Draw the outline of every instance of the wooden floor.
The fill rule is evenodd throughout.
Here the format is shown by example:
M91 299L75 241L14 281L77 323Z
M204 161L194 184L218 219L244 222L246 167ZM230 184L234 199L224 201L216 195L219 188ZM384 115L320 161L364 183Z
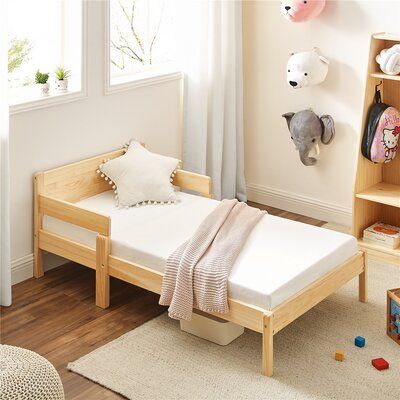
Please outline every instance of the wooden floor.
M13 306L1 309L1 343L23 347L37 352L54 364L62 379L67 400L78 399L94 400L111 399L121 399L122 397L66 369L68 362L73 361L162 313L166 309L158 305L159 296L115 279L111 279L111 306L106 310L99 309L94 305L95 274L93 270L78 265L73 262L47 272L43 278L37 279L33 278L13 286ZM248 204L265 209L271 214L321 227L325 222L253 203Z

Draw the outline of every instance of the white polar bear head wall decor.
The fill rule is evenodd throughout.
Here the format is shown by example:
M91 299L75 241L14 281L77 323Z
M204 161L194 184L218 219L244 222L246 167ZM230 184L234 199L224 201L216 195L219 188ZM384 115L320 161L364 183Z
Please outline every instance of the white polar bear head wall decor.
M317 49L314 48L313 50L305 52L293 53L289 59L287 65L287 81L289 85L296 89L302 88L303 87L316 85L324 81L328 72L329 61L318 53Z
M376 60L379 65L381 70L386 74L391 75L396 75L400 73L400 44L396 44L390 48L384 49L376 56Z
M325 6L326 0L307 0L309 1L302 0L281 0L281 11L285 18L292 22L304 22L309 20L317 16L321 13Z

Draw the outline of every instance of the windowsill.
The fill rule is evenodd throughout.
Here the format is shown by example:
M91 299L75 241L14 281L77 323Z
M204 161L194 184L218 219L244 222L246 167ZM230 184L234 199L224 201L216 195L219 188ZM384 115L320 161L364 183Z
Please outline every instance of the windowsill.
M159 70L154 70L136 73L131 75L127 75L116 77L111 78L111 83L106 84L104 93L107 95L140 87L142 87L161 83L176 80L181 80L184 76L182 72L176 69L161 69Z
M70 102L88 97L86 91L78 88L72 88L65 92L50 91L48 95L42 95L37 87L33 86L34 87L25 88L18 90L11 90L12 93L10 97L10 115L53 106Z

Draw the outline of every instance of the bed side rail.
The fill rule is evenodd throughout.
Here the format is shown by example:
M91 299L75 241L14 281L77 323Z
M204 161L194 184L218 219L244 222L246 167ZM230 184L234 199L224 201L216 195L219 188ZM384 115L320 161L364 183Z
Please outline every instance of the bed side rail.
M212 197L211 186L211 177L203 175L183 170L178 170L174 178L173 183L175 186L179 186L180 188L194 191L204 196L208 197Z
M53 217L61 220L87 229L98 233L102 235L109 236L110 234L111 221L109 216L103 215L78 206L72 203L43 195L38 195L39 209L39 213Z

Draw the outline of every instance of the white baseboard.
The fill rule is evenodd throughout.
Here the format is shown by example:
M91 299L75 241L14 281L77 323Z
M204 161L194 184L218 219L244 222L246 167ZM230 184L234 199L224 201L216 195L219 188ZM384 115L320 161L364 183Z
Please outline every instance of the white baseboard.
M352 214L351 208L348 208L331 203L321 201L308 197L256 184L247 184L247 192L248 200L292 212L329 222L333 222L341 225L350 226Z
M33 254L30 254L23 257L11 261L11 265L12 281L12 285L21 282L30 278L33 276Z
M11 261L12 285L16 284L33 277L33 254L30 254L17 259ZM69 261L54 254L48 253L44 253L45 263L45 271L47 271L57 267Z

